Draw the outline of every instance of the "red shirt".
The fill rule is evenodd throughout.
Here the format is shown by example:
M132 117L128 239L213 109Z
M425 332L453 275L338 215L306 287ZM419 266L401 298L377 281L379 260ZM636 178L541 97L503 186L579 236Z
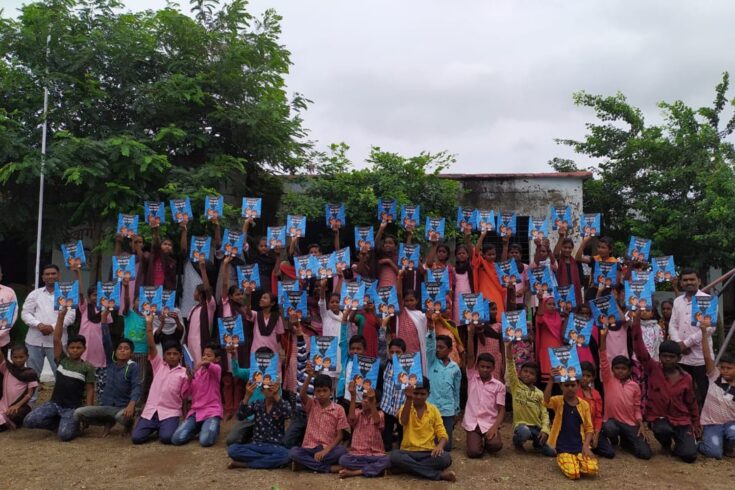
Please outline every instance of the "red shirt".
M385 455L382 433L384 426L384 412L378 411L380 422L376 423L372 415L364 414L361 409L356 409L355 413L356 419L352 424L353 430L350 454L361 456L381 456Z
M380 324L377 316L373 313L362 312L361 314L364 319L361 333L365 338L367 346L365 353L365 355L373 357L378 357L378 331Z
M603 418L603 402L600 393L593 387L591 387L591 397L587 397L581 386L577 389L577 397L587 401L590 407L590 411L592 419L593 426L596 433L600 432L602 428Z
M332 402L324 408L312 398L311 397L303 408L308 416L306 432L302 445L305 448L314 448L320 446L324 447L331 445L340 430L348 430L349 426L343 407L336 403Z
M643 341L640 323L637 319L633 325L633 344L635 353L648 376L648 395L646 403L645 415L646 421L653 421L660 418L666 418L673 426L686 426L699 427L699 410L691 376L679 367L677 367L680 377L672 383L667 378L661 363L651 358Z

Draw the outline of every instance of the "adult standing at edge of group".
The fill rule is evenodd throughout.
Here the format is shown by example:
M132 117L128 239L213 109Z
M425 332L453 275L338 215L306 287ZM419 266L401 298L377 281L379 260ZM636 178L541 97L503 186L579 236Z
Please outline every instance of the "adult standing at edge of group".
M47 359L54 375L56 374L56 364L54 360L53 334L58 314L54 310L54 290L60 276L59 267L54 264L48 264L43 267L41 276L44 286L33 291L28 295L24 303L21 316L24 323L29 327L25 340L29 353L28 365L37 373L40 379L44 364L44 357ZM62 346L66 348L68 326L74 323L77 310L71 310L63 319ZM35 398L31 401L35 403Z
M7 286L0 285L0 304L15 302L16 305L13 317L9 327L2 330L0 330L0 349L6 357L8 357L7 353L9 348L10 340L10 332L17 318L19 305L17 303L17 298L13 289ZM1 282L3 277L2 268L0 265L0 280Z
M697 271L691 268L684 268L680 274L680 287L685 293L675 298L669 327L669 338L678 343L682 352L680 364L683 369L693 377L698 403L701 410L708 389L709 382L707 377L702 344L702 333L700 327L692 324L692 301L694 296L709 296L700 289L701 281ZM712 341L711 337L715 327L710 327L708 331L710 346Z

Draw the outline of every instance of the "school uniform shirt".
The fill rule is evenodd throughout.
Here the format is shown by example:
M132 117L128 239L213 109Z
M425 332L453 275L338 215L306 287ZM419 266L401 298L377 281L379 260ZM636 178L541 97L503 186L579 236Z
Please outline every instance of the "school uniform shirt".
M591 396L587 397L584 391L580 386L577 391L577 397L587 402L590 408L590 413L592 418L592 422L594 430L597 434L601 431L603 422L603 402L600 393L595 388L591 388Z
M186 416L187 418L194 415L196 422L201 422L208 418L217 417L223 418L223 408L220 391L220 384L222 368L219 364L213 363L201 366L190 383L191 403L191 408Z
M58 362L54 388L50 401L54 402L63 408L77 408L83 406L86 389L86 384L95 384L95 368L90 364L80 359L76 360L72 360L63 352L61 358Z
M549 445L556 448L558 452L567 452L575 454L581 452L583 442L585 435L594 431L589 405L584 399L577 397L578 403L575 407L565 402L563 396L558 395L551 397L545 406L555 412L555 414L549 437Z
M682 342L690 349L689 353L683 354L680 363L685 365L696 366L704 365L704 356L701 343L701 330L699 326L692 326L691 318L692 300L684 294L675 298L673 303L672 314L669 325L669 336L671 340L678 342ZM712 345L712 335L715 330L715 327L709 327L708 332L710 345ZM700 290L698 290L695 296L709 296Z
M504 384L494 377L487 381L482 380L477 369L471 368L467 368L467 399L462 426L467 431L472 433L478 426L482 434L487 432L496 422L498 414L498 405L505 406L505 402L506 388Z
M704 404L702 409L700 421L702 425L719 425L731 423L735 421L735 388L722 378L719 370L716 367L712 372L708 374L709 382L709 386Z
M281 347L276 336L285 334L285 329L282 320L277 312L273 311L269 314L277 317L276 325L269 336L263 336L260 331L257 318L259 312L252 311L249 320L254 323L252 344L250 353L255 353L260 347L266 347L275 353L279 353ZM268 321L264 316L264 321L267 326Z
M53 348L53 333L45 336L38 328L38 324L43 323L55 327L58 315L58 311L54 311L54 294L53 290L49 293L45 287L41 287L31 292L27 297L23 305L21 316L22 320L29 328L24 342L29 345L47 348ZM67 340L67 327L75 322L76 316L76 310L71 310L65 315L63 323L62 344L66 346Z
M385 367L383 375L383 391L380 404L380 408L384 413L394 417L396 417L399 409L405 401L405 392L393 382L393 369L392 362L389 360Z
M326 300L320 299L318 303L322 325L322 336L330 336L337 337L338 343L341 339L342 327L342 318L341 314L336 314L327 308ZM342 354L338 348L337 357L337 372L341 371L342 361Z
M104 388L101 395L101 405L122 408L127 406L130 401L136 402L140 399L141 393L141 385L139 377L139 367L137 363L131 360L129 360L121 366L116 362L111 363L106 370L106 380Z
M307 417L307 425L302 447L305 448L314 448L320 446L326 447L334 441L339 431L349 429L349 425L343 407L331 401L326 407L322 407L314 398L310 398L304 407Z
M426 336L426 351L428 370L428 377L430 381L431 390L428 401L438 408L442 416L446 417L453 416L459 413L460 409L460 395L461 371L456 362L450 360L447 364L436 358L436 335L434 331L429 331Z
M544 399L543 392L535 386L529 386L521 382L518 377L514 361L511 356L507 356L506 363L506 376L507 386L510 387L513 403L513 427L520 425L534 426L539 427L541 431L548 434L550 430L549 425L549 417L548 412L544 406Z
M13 289L6 286L0 285L0 304L15 302L16 306L12 320L7 329L0 330L0 347L7 345L10 341L10 332L14 323L16 322L19 308L16 295Z
M292 415L292 405L281 398L272 407L270 413L266 409L266 403L264 399L259 400L250 403L246 406L241 404L238 418L243 420L254 415L253 438L253 442L257 442L275 444L281 444L285 433L285 420Z
M28 391L38 387L39 383L37 381L23 382L13 376L7 368L7 361L3 361L0 365L0 374L2 378L2 396L0 399L0 425L9 424L14 428L14 424L6 416L7 409L22 397Z
M362 409L355 409L356 420L351 425L353 430L351 444L350 454L360 456L381 456L385 455L382 433L384 426L384 413L378 410L379 422L375 422L373 414L365 414Z
M614 419L624 424L631 426L637 425L642 419L640 399L641 397L641 392L639 384L631 379L620 381L613 375L606 351L599 351L601 379L605 389L604 412L604 421L610 419Z
M448 435L444 426L439 410L433 404L426 402L423 416L419 418L416 408L412 404L410 412L408 423L403 426L403 438L401 444L400 449L406 451L431 451L435 446L435 440L443 439L447 439ZM405 405L400 408L399 414L401 414Z
M157 355L150 360L153 373L153 379L146 404L141 417L150 421L157 412L159 421L174 417L180 417L182 412L182 402L189 390L189 380L184 367L180 365L171 367Z
M90 363L96 368L105 368L107 365L107 359L103 344L102 333L102 324L93 322L89 318L88 309L90 306L85 298L85 302L80 302L79 306L79 310L81 318L79 334L85 337L86 343L86 348L82 355L82 359ZM95 305L91 305L95 313L99 313ZM110 315L106 324L111 324L112 318Z

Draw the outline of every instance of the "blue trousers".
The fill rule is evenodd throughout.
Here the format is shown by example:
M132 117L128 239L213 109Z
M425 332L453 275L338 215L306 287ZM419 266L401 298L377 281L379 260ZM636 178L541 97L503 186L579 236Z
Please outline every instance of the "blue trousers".
M75 408L64 408L53 402L49 401L32 410L24 419L23 424L26 428L35 428L51 430L56 430L60 440L65 442L70 441L79 435L79 424L74 418Z
M191 415L181 422L171 438L171 443L178 446L186 444L198 434L201 447L209 447L215 444L219 434L221 417L211 417L199 422L196 421L195 415Z
M179 417L171 417L161 420L158 417L158 413L155 413L151 420L147 419L141 417L135 427L132 434L132 442L135 444L141 444L147 442L152 434L157 431L160 442L164 444L171 444L173 435L176 430L179 423Z
M448 452L444 452L441 456L433 457L431 451L416 451L392 450L389 455L391 466L424 478L435 480L441 480L441 473L451 465L451 456Z
M524 424L520 424L514 429L512 441L515 446L522 446L527 440L532 440L533 448L540 451L545 456L552 457L556 455L556 451L547 443L542 446L540 443L541 428L536 426L528 426Z
M320 461L315 460L315 454L323 450L323 446L320 445L314 448L292 447L289 451L289 456L294 462L314 471L322 473L331 473L331 465L337 465L341 456L347 452L345 446L338 444Z
M381 456L355 455L348 453L339 458L339 465L350 470L362 470L364 477L377 477L382 475L385 470L390 467L390 457L386 455Z
M289 455L289 451L286 447L276 444L259 442L244 444L231 444L227 449L229 457L234 460L239 462L246 463L249 468L258 469L270 469L282 467L288 464L290 460Z
M452 438L453 434L453 430L455 418L454 416L442 416L443 424L448 435L448 439L447 443L444 448L445 451L452 451L453 442Z
M699 452L706 456L718 459L722 458L725 444L735 444L735 421L726 424L718 425L703 425L703 435L702 440L698 445Z

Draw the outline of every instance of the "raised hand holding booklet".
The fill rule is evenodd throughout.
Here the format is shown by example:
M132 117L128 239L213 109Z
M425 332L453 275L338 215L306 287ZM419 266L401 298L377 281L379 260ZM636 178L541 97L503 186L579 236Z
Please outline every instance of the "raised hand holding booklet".
M378 358L364 355L355 354L347 363L345 377L347 384L351 382L355 384L356 392L356 403L361 403L363 399L363 394L371 389L375 390L378 385L378 379L380 367L380 362ZM351 393L347 388L345 391L345 399L351 400Z
M169 203L174 223L187 223L193 220L193 214L189 196L182 199L170 199Z
M522 309L520 310L508 311L504 311L501 316L501 327L504 341L510 341L514 342L526 340L528 335L526 310Z
M631 236L627 251L627 255L631 260L635 261L648 262L651 250L651 240L634 236Z
M413 270L418 268L420 264L420 248L418 244L412 244L400 243L399 248L399 268L406 270Z
M400 311L397 294L395 286L385 286L381 287L377 287L373 296L375 308L375 310L380 318L392 317Z
M568 229L572 226L572 219L571 206L569 205L557 206L551 205L551 222L553 230L558 230L560 226L565 227Z
M671 254L670 256L656 257L652 259L652 264L656 283L667 282L671 282L676 276L674 258Z
M69 270L73 267L80 268L86 265L86 258L82 241L76 241L68 242L61 245L61 249L65 265Z
M341 291L340 302L342 306L341 310L350 310L355 311L364 307L365 291L365 285L363 282L351 281L343 281Z
M316 373L322 373L337 372L337 367L338 343L339 339L335 336L312 336L311 339L309 358L313 368Z
M345 213L345 208L344 203L336 204L331 204L329 203L325 205L325 212L326 226L331 229L342 228L346 224Z
M257 351L250 354L250 380L258 386L269 386L279 381L279 358L278 353L261 351Z
M576 308L576 298L574 289L573 285L567 285L565 286L557 286L554 290L554 294L557 305L560 311L570 311Z
M627 308L632 311L639 310L637 309L651 311L653 307L653 292L650 282L645 280L640 280L636 281L624 281L625 295L625 300Z
M284 247L286 240L286 226L275 226L273 227L267 227L268 247L272 250Z
M434 267L428 268L425 270L426 276L426 282L440 282L448 291L450 284L448 267L445 267L435 264L434 263Z
M306 236L306 217L301 215L287 215L286 230L289 237L294 238L301 238Z
M422 310L427 313L439 313L446 310L447 306L446 300L447 290L441 282L424 282L421 284Z
M70 282L60 281L55 283L54 292L54 311L59 311L64 308L68 311L77 308L79 304L79 284L77 280Z
M139 306L138 313L144 316L159 314L163 309L163 286L139 286Z
M130 238L134 235L138 235L139 215L134 215L119 213L118 216L117 227L116 232L121 235L125 237Z
M613 297L608 295L596 298L589 301L589 305L591 310L593 319L598 327L601 329L606 328L610 325L614 325L622 319L615 300Z
M472 208L468 208L458 207L456 225L458 230L463 233L467 230L469 232L476 228L476 210Z
M618 262L605 262L595 261L593 271L594 287L601 288L613 288L617 286L617 282Z
M112 271L114 280L121 281L125 278L133 281L136 277L136 255L118 255L116 256L112 256Z
M230 256L235 257L243 253L245 240L244 234L240 231L225 229L222 238L222 242L220 250L225 256Z
M294 257L294 262L296 277L301 280L307 280L316 276L315 270L318 270L319 265L316 257L310 254Z
M17 306L16 302L11 301L4 303L0 303L0 331L3 331L12 328L13 324L14 317Z
M476 325L480 323L489 321L489 307L488 303L484 298L482 293L463 293L460 295L459 302L460 324L468 325L472 324Z
M147 224L152 228L158 227L162 224L165 224L165 205L163 202L151 201L144 201L144 216Z
M496 221L495 212L492 210L487 210L477 209L475 212L475 216L476 220L475 229L482 233L483 232L490 232L496 230Z
M548 221L545 217L541 218L529 217L529 223L528 236L530 240L541 239L549 235L548 226Z
M333 253L335 261L336 270L341 272L345 270L350 268L351 262L350 247L344 247L344 248L337 250Z
M421 358L421 353L417 353L399 354L393 354L392 360L393 374L393 382L395 386L401 390L405 390L408 386L419 387L423 386L423 376Z
M355 242L356 248L358 252L363 249L370 250L374 249L374 230L372 226L367 227L355 227Z
M204 214L208 221L214 221L219 219L223 214L224 205L224 201L223 196L211 196L207 195L204 200Z
M709 327L715 326L717 323L718 311L718 296L696 295L692 297L692 306L691 322L692 326L699 326L703 324Z
M242 202L241 216L247 219L257 219L261 217L262 213L262 198L243 197Z
M261 287L260 281L259 268L258 263L241 266L237 266L237 278L240 288L247 292L253 292Z
M564 334L564 340L567 345L576 345L577 347L588 346L591 338L594 324L593 319L589 316L572 313L569 316Z
M530 290L533 295L537 295L539 291L546 293L553 290L554 283L551 276L550 268L546 266L541 266L543 267L528 268L528 277Z
M201 257L206 261L209 259L210 255L211 244L212 238L208 236L191 236L190 253L190 261L198 263Z
M496 271L501 284L505 288L515 285L522 282L521 274L519 273L515 259L509 259L495 263Z
M378 199L377 215L378 221L381 222L391 223L395 221L396 215L396 201L393 199Z
M554 376L554 381L560 383L568 381L578 381L583 377L576 346L568 345L560 347L549 347L548 349L551 368L559 368L560 372L559 375Z
M412 204L401 205L401 225L404 229L411 230L415 229L418 226L420 218L420 206Z
M242 319L240 315L234 315L236 316L222 317L218 318L219 335L220 339L220 344L225 347L231 347L238 348L241 342L245 341Z
M307 303L307 291L284 291L282 298L278 300L281 304L284 316L289 319L293 314L297 320L301 320L307 318L308 314Z
M319 255L315 257L318 266L317 273L317 279L328 279L333 277L337 273L337 269L336 252L331 252L333 253Z
M587 214L583 214L580 220L580 233L582 238L599 236L601 229L601 213L595 213Z
M428 217L427 215L426 219L425 230L425 236L428 241L433 242L437 242L444 239L445 233L445 218Z
M108 282L97 281L97 307L101 312L104 308L109 311L115 311L121 306L120 295L121 289L120 282L116 281Z
M176 305L176 290L162 290L162 313L165 315L175 311Z
M497 223L496 227L500 236L515 236L517 231L516 224L516 212L500 212L497 216Z

